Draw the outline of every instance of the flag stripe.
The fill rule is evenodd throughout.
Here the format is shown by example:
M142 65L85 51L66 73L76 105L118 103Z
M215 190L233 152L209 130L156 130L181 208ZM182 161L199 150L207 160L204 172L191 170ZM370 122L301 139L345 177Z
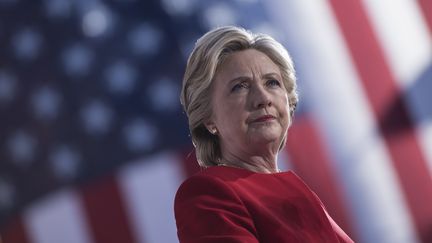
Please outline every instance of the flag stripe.
M175 224L173 207L174 197L178 187L183 178L183 173L180 162L176 154L164 153L153 158L148 158L145 163L136 163L120 171L119 177L119 185L122 190L130 219L132 223L132 229L139 243L152 242L177 242L176 228Z
M5 229L2 229L1 235L0 242L9 243L30 243L29 239L28 238L27 233L22 222L20 217L17 217L10 221L8 225L7 225Z
M368 20L362 5L356 1L344 1L332 0L330 2L345 38L354 62L356 66L369 99L374 113L379 120L379 128L384 138L398 175L416 226L422 240L426 240L432 216L432 183L425 160L416 139L410 119L405 105L396 86L395 81L384 59L382 51ZM380 85L375 84L380 81Z
M432 1L428 0L418 0L418 2L422 10L423 14L424 17L429 27L430 33L431 35L432 33Z
M86 220L85 213L82 209L82 203L79 197L79 194L72 190L68 190L59 192L39 201L24 212L24 216L23 220L28 235L32 243L49 243L53 242L72 243L89 243L93 242L90 234Z
M332 163L326 148L324 145L316 127L312 120L305 115L295 121L289 131L289 135L287 141L287 147L294 169L320 197L329 212L342 229L354 239L356 238L351 225L352 219L348 214L346 203L343 199L342 190L339 185L341 184L337 179L333 173Z
M124 206L118 186L114 177L112 176L107 176L82 187L81 191L84 207L91 230L92 230L93 236L96 242L135 242L135 241L130 231L130 225L128 219L124 210Z

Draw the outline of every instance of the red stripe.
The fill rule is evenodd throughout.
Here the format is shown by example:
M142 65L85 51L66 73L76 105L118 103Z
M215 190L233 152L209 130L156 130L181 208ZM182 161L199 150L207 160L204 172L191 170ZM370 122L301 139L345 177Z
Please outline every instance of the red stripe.
M109 176L92 183L82 188L82 194L85 210L88 217L89 225L92 231L95 242L112 243L124 242L128 243L132 242L136 242L130 230L131 229L125 210L121 195L115 177Z
M29 242L27 234L21 219L17 218L14 218L1 232L1 236L0 243L2 242L3 239L3 243L25 243Z
M294 123L288 132L287 146L286 148L289 154L290 160L295 172L300 175L317 194L323 202L332 217L338 224L352 239L356 239L350 223L352 218L349 216L348 211L341 192L340 184L337 180L334 174L330 157L327 149L324 145L316 127L312 120L305 116L301 116L296 118Z
M430 0L418 0L420 6L423 13L423 15L429 28L431 34L432 32L432 1Z
M400 182L421 239L425 242L429 236L432 225L432 182L426 162L415 136L412 122L409 117L407 108L403 100L403 95L399 91L384 57L383 52L369 22L361 1L348 0L331 0L331 5L335 14L364 87L374 114L379 122L379 128L382 134L399 177Z

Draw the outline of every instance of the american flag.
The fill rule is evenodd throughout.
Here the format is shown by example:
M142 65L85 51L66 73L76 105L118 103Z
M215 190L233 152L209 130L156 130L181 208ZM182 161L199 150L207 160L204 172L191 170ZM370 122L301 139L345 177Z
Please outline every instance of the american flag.
M178 242L173 213L173 199L180 182L198 170L188 134L187 121L178 100L186 59L198 37L213 27L232 24L272 35L287 47L293 57L297 69L300 101L293 126L289 130L287 146L279 155L279 165L285 170L293 170L303 178L321 198L331 215L356 242L373 243L432 243L432 2L428 0L230 0L110 0L54 0L34 1L0 0L0 234L4 243Z

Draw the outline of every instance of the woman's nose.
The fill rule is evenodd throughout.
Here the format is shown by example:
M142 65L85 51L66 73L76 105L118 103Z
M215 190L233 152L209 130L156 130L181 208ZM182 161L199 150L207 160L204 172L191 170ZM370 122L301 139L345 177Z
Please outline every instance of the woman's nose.
M268 91L263 87L256 87L255 90L252 95L253 95L254 105L257 108L262 108L267 107L272 105L272 98Z

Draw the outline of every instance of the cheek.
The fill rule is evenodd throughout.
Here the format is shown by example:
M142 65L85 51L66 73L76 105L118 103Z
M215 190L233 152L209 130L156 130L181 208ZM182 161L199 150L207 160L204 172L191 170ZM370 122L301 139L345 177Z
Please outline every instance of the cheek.
M291 119L289 113L289 104L288 97L286 94L281 97L278 109L279 109L280 115L284 124L282 124L287 126L291 123Z
M283 110L285 112L283 113L287 112L288 109L289 111L289 103L288 94L287 96L286 92L282 92L284 93L278 95L278 101L279 109Z
M236 104L232 104L228 102L221 102L218 106L214 113L215 119L219 126L222 126L229 129L230 128L236 125L241 118L240 117L240 112L239 107L236 106Z

